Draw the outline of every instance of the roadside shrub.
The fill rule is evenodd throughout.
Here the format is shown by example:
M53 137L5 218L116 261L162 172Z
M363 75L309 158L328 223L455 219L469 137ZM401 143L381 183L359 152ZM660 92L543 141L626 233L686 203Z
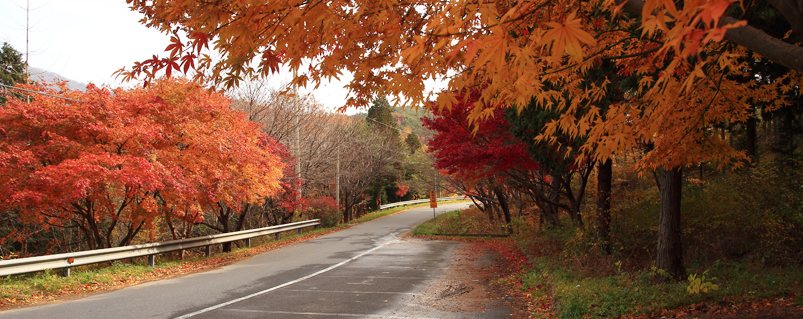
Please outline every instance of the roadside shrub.
M337 200L331 197L318 197L314 198L308 199L308 207L306 213L311 219L320 219L323 227L330 227L335 225L341 220L341 216Z

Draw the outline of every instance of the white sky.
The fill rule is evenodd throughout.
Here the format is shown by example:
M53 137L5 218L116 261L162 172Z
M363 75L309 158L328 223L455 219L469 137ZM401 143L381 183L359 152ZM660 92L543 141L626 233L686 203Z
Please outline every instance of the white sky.
M139 23L140 14L129 10L124 0L0 0L0 42L7 42L25 55L26 45L26 5L30 2L29 57L30 66L50 71L72 80L99 85L107 84L113 87L126 86L111 75L118 69L131 66L133 62L146 60L155 54L163 56L164 49L169 43L169 37ZM344 104L347 96L347 91L340 82L333 82L311 92L317 100L333 111ZM280 74L270 79L276 88L290 80L291 74ZM300 93L311 93L302 89ZM349 115L357 111L350 109Z

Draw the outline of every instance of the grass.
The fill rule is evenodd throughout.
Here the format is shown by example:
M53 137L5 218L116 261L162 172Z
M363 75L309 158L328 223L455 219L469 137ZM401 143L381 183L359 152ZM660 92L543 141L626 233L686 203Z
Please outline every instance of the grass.
M525 229L513 235L520 248L529 256L531 268L526 267L516 278L507 278L521 292L529 294L531 298L533 314L536 318L607 318L669 315L691 311L697 305L705 304L707 308L736 306L759 300L784 297L790 303L803 307L803 298L795 298L803 292L803 273L796 264L771 267L755 259L703 261L687 260L687 274L699 277L705 274L705 280L696 284L716 285L718 289L690 294L688 288L692 285L690 280L667 282L656 280L657 272L644 265L643 260L632 260L631 252L625 251L605 255L590 242L593 235L589 235L588 230L574 228L567 220L562 229L527 229L531 225L517 224ZM487 216L475 209L452 211L438 216L437 222L430 220L416 227L413 232L414 236L439 237L445 234L461 235L502 231L501 227L495 226L487 221Z
M8 276L0 280L0 309L6 309L56 300L91 293L117 289L149 281L168 278L201 271L237 262L258 254L292 244L316 238L362 223L415 208L428 205L428 202L370 213L348 223L315 230L311 227L306 229L302 235L298 235L296 230L284 232L279 241L275 241L272 235L252 239L252 248L238 247L229 252L205 257L198 250L183 260L170 260L164 256L153 267L149 267L145 258L140 258L71 268L70 278L61 276L61 270L52 270L31 274Z
M737 304L752 299L792 297L801 292L803 275L798 266L770 267L754 262L726 262L718 261L706 268L699 265L689 265L686 273L700 276L705 273L707 282L717 285L718 289L691 295L687 290L691 282L687 280L676 282L660 282L656 280L656 272L648 269L628 269L616 258L591 251L581 252L565 249L555 243L565 243L567 234L555 231L541 231L534 237L532 233L515 237L519 244L531 258L532 269L521 276L522 289L531 293L535 302L548 300L548 304L535 313L536 317L547 318L599 318L663 314L668 309L670 314L698 304L721 305ZM795 301L800 305L800 297Z
M694 282L687 277L680 281L665 282L656 278L661 275L652 269L656 256L660 195L651 176L638 176L627 163L620 162L614 168L614 185L612 197L611 244L613 250L610 255L602 253L595 237L596 214L595 210L596 186L595 178L591 177L583 213L586 223L582 226L575 226L566 218L560 227L540 225L533 219L520 223L522 230L513 236L530 259L533 269L520 276L523 289L531 294L536 307L534 316L544 318L585 318L657 316L670 317L679 313L693 314L699 308L720 309L738 307L758 303L803 307L803 272L800 267L803 263L803 197L800 168L803 162L777 161L766 155L756 166L736 171L712 171L687 173L683 188L682 211L682 238L687 276L706 277L703 282ZM699 290L707 284L711 289L715 284L717 289Z
M413 235L418 236L458 236L481 237L488 235L494 236L505 235L504 229L499 225L488 222L487 216L476 208L469 208L471 209L451 211L437 216L437 218L425 222L416 227L413 231Z

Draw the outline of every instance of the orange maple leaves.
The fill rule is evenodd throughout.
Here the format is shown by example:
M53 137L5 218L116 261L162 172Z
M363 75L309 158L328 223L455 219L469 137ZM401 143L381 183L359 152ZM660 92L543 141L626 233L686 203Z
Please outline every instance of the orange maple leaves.
M189 61L198 54L196 80L231 85L248 76L268 76L284 64L302 72L293 80L294 85L319 84L323 78L338 77L344 69L355 75L348 86L353 96L345 103L349 106L367 106L376 93L400 96L410 105L423 105L434 97L423 89L425 79L436 78L448 81L448 87L436 97L439 108L450 107L457 100L452 94L481 86L483 90L476 108L469 113L472 120L486 119L497 107L523 107L532 99L539 101L539 107L555 109L564 115L547 127L541 140L550 142L552 133L590 136L584 151L604 157L632 149L636 145L664 140L676 142L697 135L716 124L744 120L750 101L773 101L775 108L783 104L769 95L782 81L757 90L754 83L737 83L731 77L745 75L745 58L751 54L741 48L721 44L727 30L741 26L746 22L720 24L736 0L685 0L682 6L668 0L518 1L374 1L286 2L250 1L247 6L235 1L201 2L186 0L163 1L158 6L148 1L128 0L134 10L141 11L147 24L167 32L181 30L190 36L179 52L170 46L170 57L149 60L120 73L131 78L145 74L152 77L161 68L175 68L174 61ZM626 104L604 111L606 88L586 85L590 72L608 62L628 69L629 76L638 77L636 86L625 93ZM704 142L697 152L668 145L658 148L656 161L644 165L688 165L685 160L706 152L721 160L719 143ZM222 57L218 62L199 52L209 44ZM617 81L617 72L601 75L601 81ZM734 92L751 92L750 98L735 97ZM794 73L787 78L800 80L800 73ZM660 162L671 154L675 161ZM726 158L739 155L728 151ZM309 63L308 71L299 67Z
M573 12L566 17L565 21L561 23L557 22L547 22L546 25L552 28L544 33L541 40L545 46L551 44L551 53L553 60L558 61L564 54L568 54L573 61L581 61L585 55L583 54L582 43L591 46L596 45L596 41L592 35L583 30L583 26L580 19L576 17L576 12Z

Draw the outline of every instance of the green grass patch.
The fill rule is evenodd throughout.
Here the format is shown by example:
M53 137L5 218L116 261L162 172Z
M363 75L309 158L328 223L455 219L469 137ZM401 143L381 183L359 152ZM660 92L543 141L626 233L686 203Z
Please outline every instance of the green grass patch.
M411 205L395 207L385 210L376 211L365 215L350 222L349 224L357 224L362 223L383 217L390 215L413 208L426 207L430 205L429 203L420 203ZM451 200L449 201L438 202L439 205L464 202L467 200Z
M473 237L496 236L505 236L506 232L502 225L490 222L486 214L475 208L451 211L440 215L417 226L413 231L413 235L418 236L466 236Z
M8 307L9 306L22 305L44 301L54 300L60 296L78 294L101 290L106 290L123 285L128 285L158 278L160 274L175 268L180 263L174 262L161 263L154 267L149 267L144 260L136 260L132 262L125 262L117 261L100 265L73 267L70 277L63 277L60 270L49 270L35 274L15 276L10 276L0 279L0 305Z
M660 194L651 174L639 176L630 164L623 160L615 165L610 231L611 255L604 254L596 238L596 192L595 177L591 178L582 213L585 224L575 225L564 215L560 226L542 225L534 218L522 223L523 229L514 236L519 246L531 259L533 270L522 276L523 288L531 294L537 309L535 315L547 318L590 318L653 315L670 316L675 312L691 309L702 303L711 306L745 305L766 299L801 304L803 288L803 249L803 172L803 159L766 155L752 167L731 171L713 171L709 165L685 172L682 201L681 233L687 278L676 282L663 282L655 278L661 274L651 268L656 258L657 237L660 205Z
M718 304L729 304L759 298L786 297L800 292L803 274L796 266L768 267L756 263L726 262L717 261L708 268L693 266L687 267L687 273L699 277L705 273L705 282L716 285L718 289L689 294L690 280L665 283L655 280L656 273L651 270L629 270L622 267L622 262L612 257L588 252L584 253L554 247L556 242L567 240L555 237L566 235L544 230L536 236L529 235L515 238L530 256L533 269L522 276L522 289L531 291L533 300L551 299L552 303L541 315L542 317L575 318L589 318L618 317L629 315L655 314L664 309L677 309L701 303ZM542 247L553 247L546 250Z

